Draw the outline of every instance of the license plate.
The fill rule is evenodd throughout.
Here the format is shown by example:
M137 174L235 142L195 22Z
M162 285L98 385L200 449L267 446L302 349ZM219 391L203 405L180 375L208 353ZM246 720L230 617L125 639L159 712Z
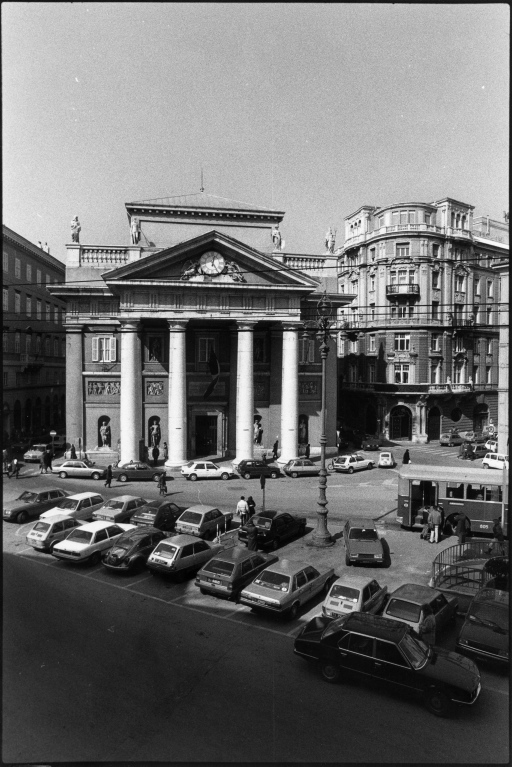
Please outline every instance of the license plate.
M220 585L220 581L215 579L211 579L211 581L210 582L217 585Z
M156 563L162 564L166 565L167 564L166 560L162 559L158 559L156 557L153 561Z
M254 600L257 604L264 605L267 603L263 600L257 599L255 600Z

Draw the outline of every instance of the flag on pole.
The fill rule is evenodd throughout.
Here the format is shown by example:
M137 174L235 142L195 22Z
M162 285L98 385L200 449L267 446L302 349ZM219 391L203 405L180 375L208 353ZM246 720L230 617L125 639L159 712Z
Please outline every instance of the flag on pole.
M209 385L203 395L203 400L206 400L210 397L214 390L220 375L220 366L217 358L213 349L211 349L210 352L208 363L209 368L212 379Z

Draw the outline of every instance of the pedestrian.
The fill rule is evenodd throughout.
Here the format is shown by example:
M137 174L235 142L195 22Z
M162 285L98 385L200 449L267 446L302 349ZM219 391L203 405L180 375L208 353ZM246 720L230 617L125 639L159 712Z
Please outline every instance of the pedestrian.
M257 529L252 520L249 520L247 524L247 549L253 551L257 551Z
M465 443L463 442L461 442L460 446L459 444L458 458L460 459L464 459L465 457Z
M166 442L164 442L163 445L163 458L165 462L168 458L168 446Z
M278 455L278 438L276 435L276 439L273 445L273 460L276 461L277 461Z
M12 467L12 462L8 461L7 464L7 477L10 478L11 478L13 465Z
M45 450L45 473L48 473L48 469L52 473L52 455L51 451L47 450L46 452Z
M428 605L423 605L423 618L420 625L419 630L420 637L430 646L435 646L436 623L432 608Z
M166 477L165 473L162 473L159 478L158 482L159 492L160 495L164 496L167 494L167 490Z
M465 543L467 526L466 523L466 517L461 511L454 517L454 521L456 524L456 533L458 537L458 543L461 545Z
M41 455L40 460L40 474L44 473L45 467L45 456L44 451Z
M104 485L104 486L109 488L111 487L111 483L113 476L112 466L110 463L107 467L106 472L106 479Z
M305 458L308 459L310 458L310 445L309 442L306 446L305 451Z
M70 454L70 459L72 460L76 460L77 456L76 454L76 450L74 444L71 445Z
M249 496L247 500L248 510L248 517L249 519L253 516L255 512L255 508L256 504L252 496Z
M8 456L7 450L4 449L3 452L3 472L6 472L7 470Z
M18 459L14 458L12 464L12 472L16 479L18 479L19 474L20 470L20 465L18 461Z
M152 453L153 465L156 466L158 461L159 455L159 450L157 446L155 445L152 449Z
M438 508L432 505L431 504L428 516L428 522L430 529L430 543L439 543L439 528L442 519L441 514Z
M494 524L492 529L493 535L493 541L491 545L486 551L490 554L494 549L495 555L501 556L505 556L504 534L500 519L499 517L494 520Z
M423 526L422 529L420 537L424 540L429 542L430 536L430 527L427 521Z
M412 463L412 462L410 458L410 454L408 449L406 449L403 456L402 463L405 465Z
M237 504L236 511L240 518L240 526L244 526L248 516L249 508L244 496L241 497Z

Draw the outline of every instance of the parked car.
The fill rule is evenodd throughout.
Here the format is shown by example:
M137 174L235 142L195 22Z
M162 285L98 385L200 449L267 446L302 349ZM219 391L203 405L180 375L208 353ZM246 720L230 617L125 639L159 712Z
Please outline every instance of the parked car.
M199 504L188 508L181 514L176 522L175 528L177 533L182 533L204 538L214 538L218 532L223 532L230 529L233 516L233 512L222 512L218 509L214 507Z
M200 589L201 593L210 593L216 596L222 596L232 599L236 599L243 588L249 584L259 572L271 564L278 561L278 557L274 555L266 555L238 547L234 547L220 552L211 558L197 573L195 583Z
M320 471L320 466L313 463L310 459L302 458L296 458L287 462L282 469L285 474L293 478L297 478L301 476L318 476Z
M51 552L54 557L73 562L95 564L100 561L102 551L110 548L125 531L135 529L133 525L125 524L115 524L104 521L94 521L79 527L72 531L67 538L56 544Z
M141 527L148 526L156 528L165 531L174 531L176 521L185 509L164 498L161 498L150 502L145 505L138 508L131 518L131 523Z
M104 504L104 499L101 495L90 492L85 492L71 495L60 501L47 511L40 515L40 519L47 519L58 514L65 514L76 519L91 520L93 512Z
M470 430L468 431L458 432L463 437L465 441L470 442L483 443L487 440L487 436L481 431Z
M152 574L163 574L184 577L189 574L197 572L210 558L222 550L222 546L218 544L211 544L189 535L177 535L161 541L150 555L147 561L147 565Z
M483 468L488 469L496 469L503 470L504 465L507 470L509 467L509 459L508 455L503 454L499 453L488 452L482 460L482 464Z
M306 518L300 517L283 512L271 511L259 512L251 518L251 522L255 525L257 532L257 544L258 548L271 548L275 550L279 547L281 543L296 536L304 536L306 528ZM238 528L238 538L241 543L247 544L248 535L247 532L247 525Z
M442 445L452 446L455 445L460 445L464 442L464 438L456 431L448 431L440 435L439 444Z
M468 443L471 448L470 460L482 459L487 454L487 450L483 444L473 443Z
M379 537L377 531L375 524L372 520L362 518L359 518L346 521L343 532L343 537L345 548L345 561L347 566L355 564L383 564L385 559L382 541Z
M72 530L85 523L63 514L58 514L45 520L39 520L29 532L26 538L27 543L36 550L44 552L51 552L55 544L66 538Z
M380 446L380 442L379 438L369 435L367 435L361 442L361 448L366 451L371 450L379 450Z
M362 678L376 680L381 685L387 685L400 691L420 695L429 711L438 716L449 715L453 703L472 704L477 700L481 689L480 676L477 666L470 660L457 653L448 651L438 647L431 648L416 636L409 627L381 617L364 613L354 613L335 620L321 616L313 618L302 630L295 640L294 653L308 660L318 662L323 680L333 683L346 676L352 676L356 681Z
M112 522L122 522L129 521L132 515L138 509L147 504L147 500L143 498L129 495L123 495L114 497L105 502L102 506L94 511L92 516L93 520L104 520Z
M357 611L363 612L376 613L380 611L385 603L388 591L387 586L381 586L375 579L364 576L347 579L347 576L337 578L332 584L322 606L322 614L327 617L334 618Z
M378 468L392 468L396 466L396 461L392 452L388 451L384 451L380 453L378 463Z
M484 588L479 590L473 599L466 614L465 621L457 639L457 649L464 654L474 655L508 664L510 657L509 651L510 645L509 598L508 592L492 588Z
M32 446L28 451L23 454L23 459L28 462L35 462L39 463L43 454L47 450L51 452L51 442L47 443L37 443Z
M347 473L351 474L355 471L369 469L373 469L375 465L375 461L356 453L354 454L344 455L334 459L328 468L332 468L335 472Z
M139 527L127 531L118 537L114 545L102 554L102 564L111 571L128 573L143 569L149 556L161 540L166 537L164 532L151 527Z
M105 477L107 466L99 466L87 459L80 460L65 460L62 464L52 467L52 473L57 474L61 478L73 477L78 478L90 478L97 480Z
M165 468L151 467L146 463L139 461L130 461L125 463L119 464L113 468L112 473L113 478L121 482L151 480L158 482L161 475L165 476L166 472Z
M441 592L427 586L412 584L404 584L391 593L382 613L383 617L405 623L418 632L425 615L425 606L430 606L435 617L437 630L442 629L446 624L455 619L456 612L458 607L458 599L450 595L446 596Z
M3 518L7 520L14 520L20 524L24 523L31 517L39 516L43 512L55 506L58 501L70 495L70 493L59 488L47 488L43 489L24 490L15 500L3 502Z
M301 606L322 591L326 593L329 589L334 575L334 569L323 567L319 569L308 564L284 559L271 565L258 574L251 584L242 590L240 597L240 601L255 610L269 611L292 619L296 617Z
M266 477L276 478L280 476L281 473L279 467L268 465L263 461L259 460L242 460L237 466L238 474L245 479L258 478L263 474Z
M237 476L231 467L220 466L210 461L191 461L181 468L181 473L187 480L195 481L198 479L217 479L228 480L232 477Z
M498 451L498 443L496 439L491 438L486 441L484 446L488 451L493 452L493 453Z

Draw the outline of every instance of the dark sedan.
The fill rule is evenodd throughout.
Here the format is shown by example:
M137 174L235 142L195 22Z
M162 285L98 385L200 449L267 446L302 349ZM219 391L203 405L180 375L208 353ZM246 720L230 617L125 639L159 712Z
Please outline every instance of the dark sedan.
M385 685L389 685L400 691L421 695L428 710L439 717L448 715L454 703L473 704L479 696L481 687L478 668L471 660L459 654L425 644L409 627L378 616L362 613L353 613L334 620L321 616L312 619L302 630L295 641L294 652L308 660L318 661L324 680L333 683L348 676L375 680Z
M470 605L464 623L457 640L457 649L463 653L489 659L508 664L509 660L510 641L509 604L509 592L493 588L484 588L477 592Z
M251 520L255 526L257 531L257 544L258 548L271 548L275 551L281 543L293 537L304 535L306 528L306 519L292 515L288 513L280 513L276 511L266 511L252 517ZM238 537L240 542L247 544L247 525L238 529Z
M206 563L197 574L195 583L200 589L201 593L210 593L216 596L222 596L232 599L236 599L243 588L249 584L259 572L279 559L274 555L266 555L238 547L234 547L220 552Z
M345 560L347 566L358 564L383 564L385 559L382 541L379 537L377 531L374 521L362 518L362 519L347 520L344 529L343 534L345 549Z
M154 527L161 530L170 532L175 530L176 521L183 512L186 507L180 507L165 498L161 498L150 502L139 508L131 518L130 522L138 526L147 526Z
M263 460L242 460L237 467L237 471L244 479L248 479L260 477L262 474L266 477L276 478L280 476L280 469L275 466L269 466Z
M35 517L55 506L60 500L70 495L70 493L59 488L46 488L42 490L36 489L32 491L27 490L22 493L15 500L3 503L3 518L7 520L14 520L22 525L25 522L31 517Z
M145 567L148 557L160 541L166 537L164 531L146 527L128 531L119 537L113 546L102 555L102 564L109 570L120 572L130 572L141 570Z
M135 481L148 480L158 481L161 475L165 476L166 472L164 468L151 467L146 463L139 461L131 461L123 464L119 464L113 469L112 474L113 478L121 482L125 482L129 480Z

